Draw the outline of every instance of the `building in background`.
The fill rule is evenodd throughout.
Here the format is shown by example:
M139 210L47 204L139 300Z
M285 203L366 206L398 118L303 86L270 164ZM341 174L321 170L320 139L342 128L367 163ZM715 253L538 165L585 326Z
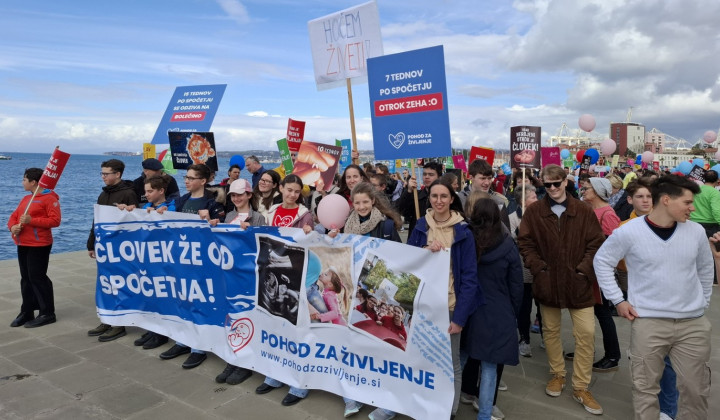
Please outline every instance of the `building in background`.
M645 149L645 126L637 123L623 122L625 123L610 123L610 138L616 142L617 146L617 153L621 156L625 156L628 151L630 151L636 154L641 154Z

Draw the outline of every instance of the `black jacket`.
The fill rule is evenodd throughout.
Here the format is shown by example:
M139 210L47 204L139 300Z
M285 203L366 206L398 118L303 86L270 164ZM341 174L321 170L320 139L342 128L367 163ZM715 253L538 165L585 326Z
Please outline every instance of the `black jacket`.
M110 205L114 206L118 204L134 205L138 205L138 198L133 187L133 181L122 180L118 184L103 187L102 191L97 200L97 204L104 205ZM94 250L95 239L94 230L94 221L86 245L89 251Z

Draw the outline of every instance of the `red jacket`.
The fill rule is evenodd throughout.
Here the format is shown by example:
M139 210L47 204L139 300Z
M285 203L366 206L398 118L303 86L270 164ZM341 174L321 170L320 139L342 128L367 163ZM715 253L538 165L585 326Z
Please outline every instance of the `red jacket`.
M51 228L59 226L61 222L61 213L58 195L53 191L49 191L45 190L35 196L29 208L28 213L31 217L31 221L28 225L24 225L22 230L18 236L12 238L17 245L35 247L51 245L53 241ZM11 215L7 225L9 229L13 226L19 223L19 219L25 211L32 194L24 196L17 208Z

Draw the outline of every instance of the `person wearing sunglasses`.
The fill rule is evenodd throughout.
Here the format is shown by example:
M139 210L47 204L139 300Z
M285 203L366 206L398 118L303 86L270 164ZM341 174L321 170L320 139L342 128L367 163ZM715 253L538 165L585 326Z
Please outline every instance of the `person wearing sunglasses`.
M592 263L595 254L604 241L602 229L592 208L567 194L566 188L567 180L565 171L559 165L547 165L540 176L547 193L543 199L527 207L519 228L518 243L525 265L533 274L533 293L540 305L543 323L543 335L552 376L547 384L545 392L552 397L560 397L565 386L566 367L562 349L561 330L562 309L568 309L573 323L573 335L575 339L575 353L572 378L573 398L592 414L599 415L603 413L603 409L588 389L591 380L594 355L595 318L593 306L601 301Z

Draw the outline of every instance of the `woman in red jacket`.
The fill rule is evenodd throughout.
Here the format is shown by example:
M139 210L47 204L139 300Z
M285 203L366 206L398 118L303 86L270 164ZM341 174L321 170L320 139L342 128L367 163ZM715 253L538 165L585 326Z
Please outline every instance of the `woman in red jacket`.
M53 243L51 228L59 226L61 221L61 212L57 194L50 190L41 190L33 197L31 193L23 198L17 208L11 215L7 225L17 246L19 266L21 274L21 284L22 304L20 314L11 322L11 327L18 327L24 325L28 329L56 322L53 289L52 283L47 274L50 253ZM22 183L25 190L32 193L39 188L38 184L43 172L40 168L30 168L25 171ZM40 311L37 319L34 314L35 309Z

